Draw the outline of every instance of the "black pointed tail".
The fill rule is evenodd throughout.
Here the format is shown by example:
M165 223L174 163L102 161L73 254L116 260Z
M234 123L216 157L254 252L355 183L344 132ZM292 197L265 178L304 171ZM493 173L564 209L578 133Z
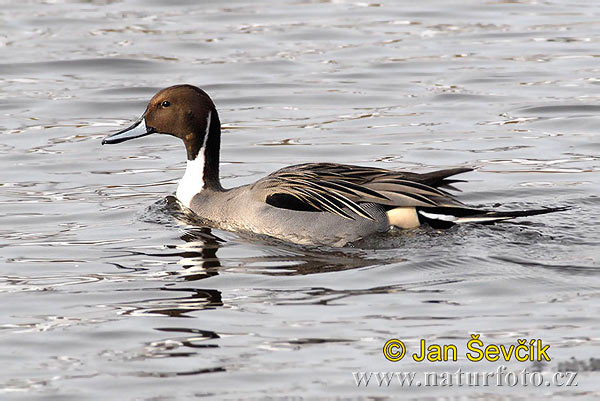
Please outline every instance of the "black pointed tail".
M521 217L531 216L563 211L570 209L566 207L558 207L556 208L549 208L528 210L510 211L486 211L468 216L459 217L456 224L469 222L482 223L500 221Z
M472 223L489 224L521 217L531 216L564 211L569 210L569 207L557 207L555 208L549 208L528 210L510 211L491 211L463 208L420 208L418 212L421 219L436 228L444 228L455 224Z

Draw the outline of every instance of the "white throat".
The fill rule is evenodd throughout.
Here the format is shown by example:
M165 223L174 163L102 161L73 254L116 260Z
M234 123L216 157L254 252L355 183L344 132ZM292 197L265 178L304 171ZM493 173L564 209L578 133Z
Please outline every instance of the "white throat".
M194 160L187 160L186 169L184 175L180 181L176 192L176 196L181 203L188 207L190 207L193 197L203 189L204 185L205 152L209 133L212 112L209 112L207 119L206 130L202 146Z
M192 198L203 189L204 183L204 165L205 163L204 148L201 148L197 157L193 160L187 160L187 166L184 175L180 181L176 192L176 196L181 203L190 208Z

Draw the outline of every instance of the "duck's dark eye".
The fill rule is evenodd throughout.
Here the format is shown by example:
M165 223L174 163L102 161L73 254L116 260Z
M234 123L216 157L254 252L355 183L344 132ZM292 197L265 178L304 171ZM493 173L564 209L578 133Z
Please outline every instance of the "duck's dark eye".
M162 107L168 107L170 106L170 102L165 100L165 102L164 100L161 104Z

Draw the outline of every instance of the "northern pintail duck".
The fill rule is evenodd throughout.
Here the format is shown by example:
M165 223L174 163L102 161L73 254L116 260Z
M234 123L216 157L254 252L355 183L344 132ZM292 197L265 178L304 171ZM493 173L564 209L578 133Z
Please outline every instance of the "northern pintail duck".
M187 167L175 193L179 201L212 226L232 231L241 231L263 234L301 244L343 246L374 234L388 231L392 227L413 228L425 223L435 227L444 227L467 222L488 223L563 210L565 208L551 208L521 211L498 211L477 209L463 204L444 189L457 180L448 179L457 174L467 172L472 168L454 168L421 174L369 167L329 163L308 163L285 167L251 184L229 189L222 188L219 177L219 156L221 136L221 124L215 105L206 92L192 85L177 85L160 90L150 101L142 117L129 127L105 138L102 144L114 144L155 133L175 136L183 140L187 153Z

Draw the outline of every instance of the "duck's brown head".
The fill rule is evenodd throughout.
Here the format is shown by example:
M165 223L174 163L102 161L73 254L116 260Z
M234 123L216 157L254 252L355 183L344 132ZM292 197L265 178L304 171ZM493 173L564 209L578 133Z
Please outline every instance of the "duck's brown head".
M127 128L104 138L101 144L114 144L155 133L171 135L182 139L186 147L188 160L195 160L201 148L208 154L216 152L217 158L220 144L220 124L217 112L214 104L210 97L201 89L191 85L176 85L161 90L151 99L142 117Z

